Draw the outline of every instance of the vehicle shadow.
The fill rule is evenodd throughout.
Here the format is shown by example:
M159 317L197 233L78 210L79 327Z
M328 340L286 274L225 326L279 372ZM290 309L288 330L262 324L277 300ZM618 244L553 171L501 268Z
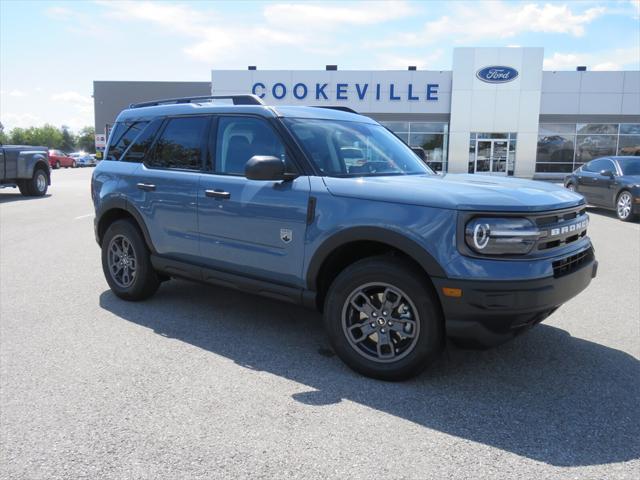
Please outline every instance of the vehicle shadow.
M640 362L627 353L571 336L562 329L541 325L510 343L489 351L467 351L449 348L438 363L417 378L403 383L390 383L372 380L352 372L333 355L322 328L320 315L302 308L229 290L174 280L164 284L154 299L139 303L124 302L107 290L100 295L100 306L123 319L152 329L159 335L180 340L230 359L246 368L268 372L307 385L310 391L293 395L298 402L318 406L349 400L439 431L494 447L555 466L585 466L627 461L640 457Z
M17 188L12 191L0 192L0 204L13 202L20 201L28 201L41 200L50 197L52 194L48 193L43 196L38 197L34 196L24 196L19 192Z

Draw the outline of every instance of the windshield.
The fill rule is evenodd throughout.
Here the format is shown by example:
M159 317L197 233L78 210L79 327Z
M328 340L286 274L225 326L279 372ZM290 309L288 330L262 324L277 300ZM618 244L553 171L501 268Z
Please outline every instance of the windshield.
M640 175L640 158L629 158L625 159L619 157L618 162L622 170L623 175Z
M434 174L408 146L383 127L379 125L345 121L285 118L284 121L302 146L308 156L323 175L338 177L350 177L419 174Z

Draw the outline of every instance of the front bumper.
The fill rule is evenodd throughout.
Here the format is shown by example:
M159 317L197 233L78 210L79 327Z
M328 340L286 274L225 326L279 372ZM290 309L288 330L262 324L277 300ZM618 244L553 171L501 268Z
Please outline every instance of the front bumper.
M433 282L441 301L447 334L450 338L484 346L492 346L502 343L524 330L544 320L561 305L584 290L596 275L598 264L592 253L590 258L581 263L579 267L569 273L565 270L558 270L558 275L540 279L519 281L500 281L456 280L433 278ZM456 288L462 290L462 296L458 298L444 296L443 288Z

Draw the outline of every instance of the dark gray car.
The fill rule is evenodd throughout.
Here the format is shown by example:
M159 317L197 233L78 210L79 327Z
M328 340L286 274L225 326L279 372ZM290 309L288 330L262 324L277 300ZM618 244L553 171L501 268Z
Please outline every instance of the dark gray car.
M565 178L565 187L583 195L589 204L596 206L614 210L621 221L632 221L640 212L640 157L628 156L613 156L595 159L583 165Z

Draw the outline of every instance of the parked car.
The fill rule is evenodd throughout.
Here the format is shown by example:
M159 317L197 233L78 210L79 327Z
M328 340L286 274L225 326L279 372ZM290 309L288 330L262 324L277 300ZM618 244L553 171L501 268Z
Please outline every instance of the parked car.
M50 167L54 169L58 169L62 167L67 168L76 168L77 164L76 160L71 157L60 150L49 150L49 161Z
M331 108L266 106L254 95L229 96L235 105L217 105L200 98L151 102L132 106L119 114L107 144L105 159L94 169L91 189L95 210L95 236L102 250L102 265L109 287L119 298L136 301L151 297L165 279L180 277L243 290L321 310L330 342L338 356L357 372L392 381L412 376L431 363L444 346L446 335L459 343L487 346L498 344L544 320L561 305L585 289L596 274L597 264L588 234L584 197L556 185L517 179L433 173L408 146L375 121L364 116Z
M77 166L81 167L96 166L95 158L89 154L85 152L75 152L69 154L69 158L70 157L75 160Z
M48 153L46 147L41 147L18 145L0 145L0 187L17 187L24 196L41 196L45 195L50 184L50 171L47 157Z
M583 165L565 178L564 184L567 189L582 194L589 204L596 206L614 210L620 220L631 221L640 214L640 158L633 156L614 156L596 159Z

